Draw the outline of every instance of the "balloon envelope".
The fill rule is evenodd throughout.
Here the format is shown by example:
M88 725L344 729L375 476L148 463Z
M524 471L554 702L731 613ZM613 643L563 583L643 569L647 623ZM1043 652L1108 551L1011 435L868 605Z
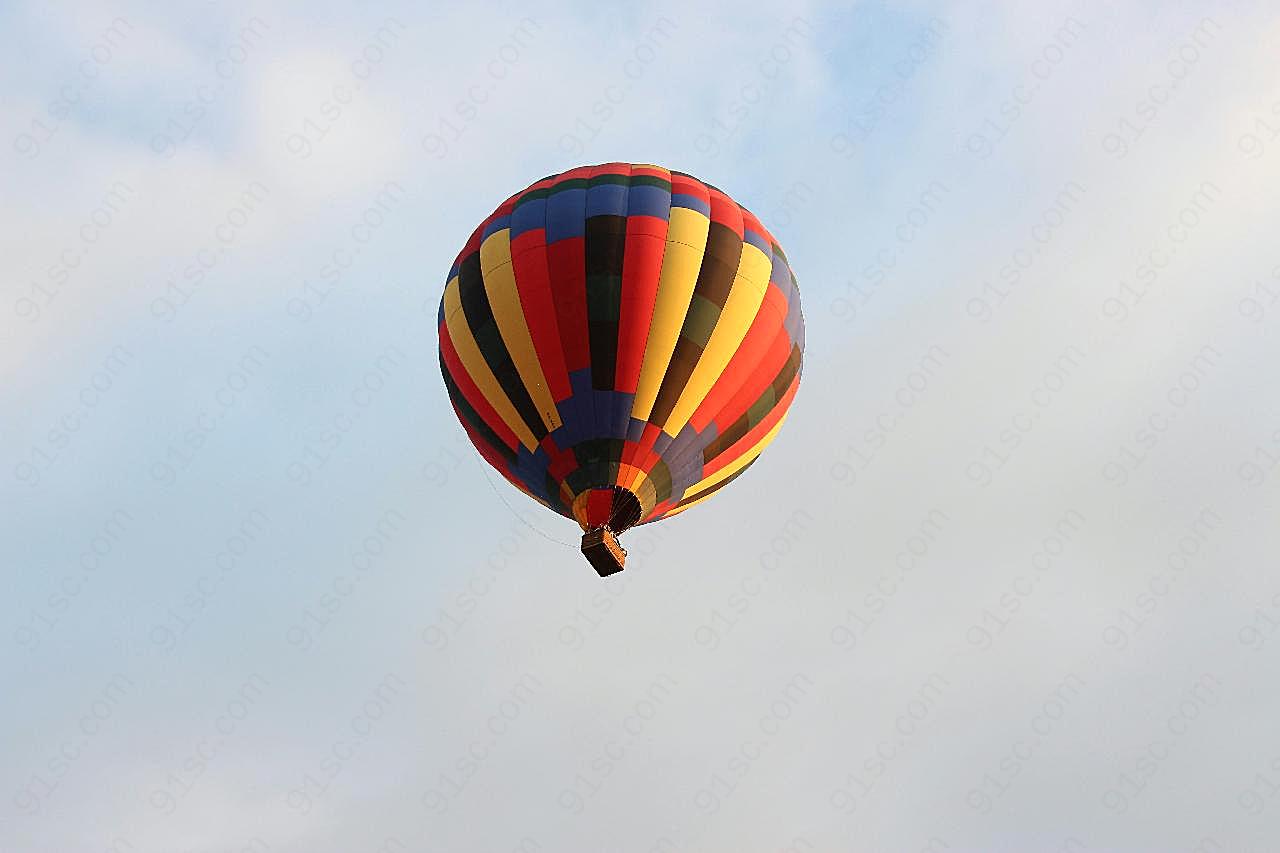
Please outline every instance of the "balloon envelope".
M440 366L456 414L482 456L519 490L589 530L616 531L676 514L710 496L744 472L778 433L798 386L805 337L797 284L781 248L757 218L719 190L686 174L650 165L611 164L576 168L538 181L501 204L473 233L450 270L439 311Z

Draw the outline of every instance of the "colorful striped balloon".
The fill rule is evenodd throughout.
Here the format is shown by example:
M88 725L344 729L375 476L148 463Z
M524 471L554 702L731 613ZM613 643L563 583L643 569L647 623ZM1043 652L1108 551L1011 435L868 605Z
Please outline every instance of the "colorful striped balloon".
M519 490L590 531L618 531L678 513L705 499L745 471L778 433L798 386L805 337L797 283L780 247L756 217L719 190L686 174L650 165L612 163L578 168L538 181L500 205L473 233L450 270L439 312L439 361L456 416L483 457Z

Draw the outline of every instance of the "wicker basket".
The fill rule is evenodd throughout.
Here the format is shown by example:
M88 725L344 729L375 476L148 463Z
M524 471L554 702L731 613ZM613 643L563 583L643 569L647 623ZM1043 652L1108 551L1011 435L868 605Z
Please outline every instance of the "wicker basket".
M626 552L618 542L615 534L607 526L588 531L583 535L581 551L602 578L623 571Z

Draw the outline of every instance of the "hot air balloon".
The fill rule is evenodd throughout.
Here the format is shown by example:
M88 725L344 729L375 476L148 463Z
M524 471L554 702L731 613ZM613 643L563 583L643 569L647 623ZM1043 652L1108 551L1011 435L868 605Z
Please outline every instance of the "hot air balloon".
M582 526L582 551L602 577L623 569L625 552L615 537L632 526L671 517L706 499L742 474L777 435L798 388L805 339L798 286L781 248L757 218L720 190L689 175L652 165L612 163L581 167L544 178L506 200L476 228L450 269L439 311L439 354L443 378L456 415L481 456L524 494Z

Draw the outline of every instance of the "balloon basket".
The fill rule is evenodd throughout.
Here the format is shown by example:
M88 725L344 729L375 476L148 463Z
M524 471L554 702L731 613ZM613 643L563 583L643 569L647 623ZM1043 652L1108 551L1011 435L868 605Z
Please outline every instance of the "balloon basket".
M583 535L581 549L583 554L595 569L601 578L623 571L626 552L618 542L615 534L607 526L588 531Z

